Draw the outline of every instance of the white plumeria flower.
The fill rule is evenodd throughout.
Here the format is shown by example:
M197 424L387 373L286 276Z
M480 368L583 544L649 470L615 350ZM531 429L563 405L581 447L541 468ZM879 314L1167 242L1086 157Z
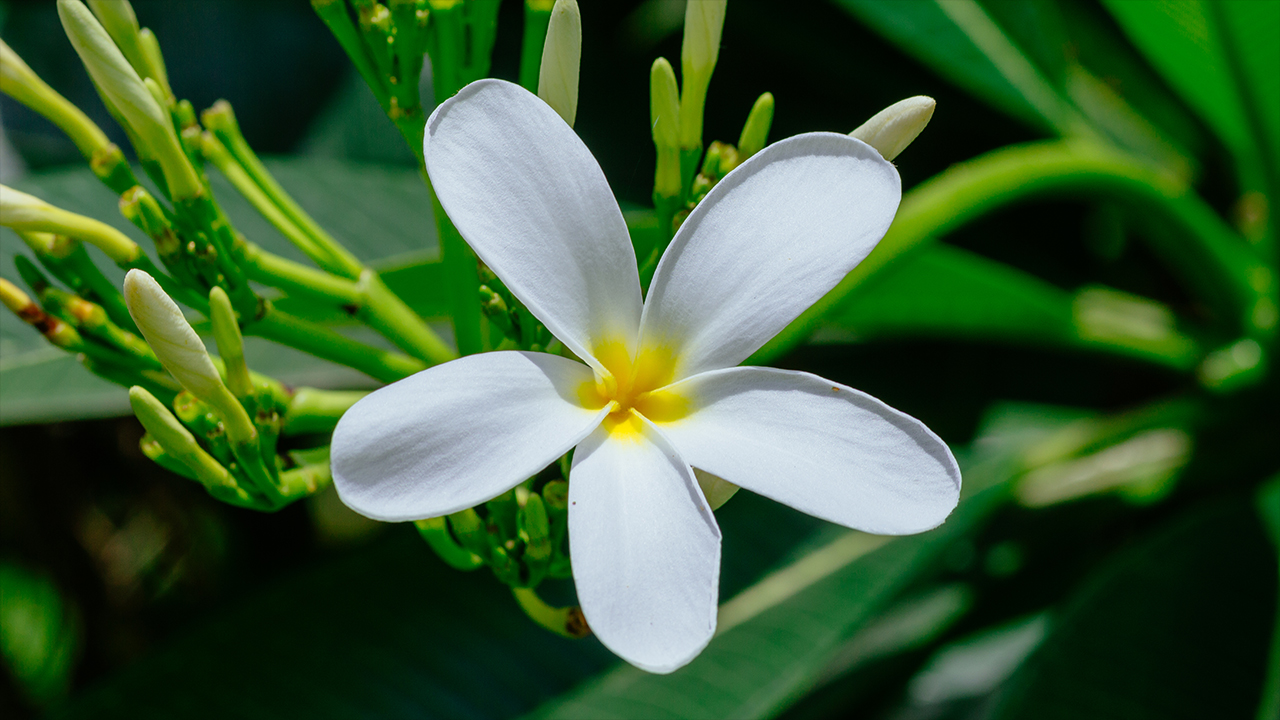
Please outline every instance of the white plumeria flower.
M480 504L510 489L576 446L569 485L570 554L579 601L592 630L607 648L644 670L667 673L691 661L708 644L716 625L721 535L693 467L823 519L876 534L911 534L938 526L957 503L961 478L949 448L920 422L858 391L807 373L755 367L735 367L835 285L871 250L887 230L901 197L897 171L867 144L844 135L817 132L784 140L761 151L718 183L684 222L661 261L645 301L623 215L597 162L569 126L546 104L518 86L495 79L471 84L435 110L426 127L425 163L442 205L478 256L561 342L587 364L544 353L495 352L469 356L424 371L372 393L343 415L332 440L333 480L343 502L363 515L393 522L440 516Z

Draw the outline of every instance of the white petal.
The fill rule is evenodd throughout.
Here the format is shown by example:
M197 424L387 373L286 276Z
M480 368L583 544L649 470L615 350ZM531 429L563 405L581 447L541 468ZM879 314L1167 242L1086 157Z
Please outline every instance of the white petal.
M593 356L593 338L618 339L633 347L642 305L636 262L624 219L599 165L575 133L545 102L515 84L487 78L473 83L436 109L427 123L424 151L427 169L441 203L463 237L486 264L558 339L585 360Z
M608 420L576 449L569 488L569 533L573 572L579 600L589 626L604 645L630 663L650 672L668 673L688 663L707 645L715 631L720 559L720 532L688 466L653 426L636 417L631 434L608 430Z
M901 194L897 170L861 141L833 133L813 133L790 138L769 146L724 178L687 218L661 260L646 301L641 334L644 346L665 346L679 358L676 378L740 363L837 284L878 242L892 222Z
M494 352L470 356L425 370L374 392L354 405L341 419L334 433L331 454L334 485L344 503L363 515L385 521L413 520L456 512L499 495L541 470L586 437L599 423L605 411L583 409L576 396L581 383L594 383L593 371L581 363L544 353Z
M962 476L948 447L922 423L861 392L811 374L766 368L742 367L704 373L674 385L670 390L687 398L692 411L682 419L659 424L687 462L731 482L822 519L871 533L907 535L939 526L958 502Z

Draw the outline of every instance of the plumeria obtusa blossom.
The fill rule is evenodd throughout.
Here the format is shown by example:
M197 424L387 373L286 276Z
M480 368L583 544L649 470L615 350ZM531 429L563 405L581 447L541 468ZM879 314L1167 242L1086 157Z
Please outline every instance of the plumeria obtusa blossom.
M477 255L580 361L545 353L495 352L469 356L425 371L372 393L343 415L332 440L333 477L342 501L364 515L392 522L440 516L480 504L512 488L575 447L569 482L569 538L573 573L582 610L603 645L648 672L669 672L691 661L708 644L716 625L721 534L692 467L834 523L878 534L913 534L939 525L957 504L961 476L948 447L921 423L858 391L807 373L755 367L735 367L835 285L867 255L887 230L901 197L898 173L872 147L847 136L822 132L797 136L765 148L718 183L685 221L661 261L644 301L625 221L598 164L570 127L547 105L517 85L481 79L435 110L426 127L425 163L442 205Z

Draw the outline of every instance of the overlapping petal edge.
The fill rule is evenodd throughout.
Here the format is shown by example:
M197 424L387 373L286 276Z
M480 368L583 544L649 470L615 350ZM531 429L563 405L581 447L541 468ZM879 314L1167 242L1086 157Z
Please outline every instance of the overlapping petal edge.
M513 487L576 445L570 480L570 548L580 603L597 637L620 657L651 672L670 672L694 658L714 634L721 535L690 465L824 519L877 533L915 533L940 524L959 500L960 474L948 447L921 423L860 392L806 373L735 366L824 294L871 251L891 222L901 195L898 174L873 149L847 136L814 132L768 146L722 180L688 217L661 261L647 299L642 298L626 226L602 171L576 134L541 100L509 82L482 79L440 106L428 121L423 154L441 203L474 251L550 331L587 364L539 353L498 352L472 356L427 370L369 395L342 418L333 438L333 480L343 501L360 513L388 521L440 516L484 501Z

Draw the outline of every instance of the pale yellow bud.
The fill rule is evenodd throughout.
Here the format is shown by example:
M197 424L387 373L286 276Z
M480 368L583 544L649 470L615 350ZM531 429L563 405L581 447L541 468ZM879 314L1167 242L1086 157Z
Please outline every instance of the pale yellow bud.
M168 114L155 99L138 74L91 12L78 0L58 0L57 6L63 26L74 48L103 96L129 127L139 144L136 149L141 157L154 160L161 166L170 191L175 200L189 199L197 196L203 191L199 178L182 149Z
M538 87L538 96L554 109L571 126L575 123L577 106L581 49L581 22L580 13L576 0L556 0L550 18L541 62Z
M893 160L920 134L930 121L936 106L935 100L925 96L916 96L898 102L881 111L852 132L850 136L863 141L877 150L887 160Z
M704 108L707 90L717 60L726 9L727 0L688 0L686 7L682 51L681 145L685 148L701 147Z
M190 325L177 305L164 291L152 276L142 270L134 269L127 273L124 283L124 297L131 316L164 367L185 389L197 398L216 405L212 400L227 391L203 343Z

